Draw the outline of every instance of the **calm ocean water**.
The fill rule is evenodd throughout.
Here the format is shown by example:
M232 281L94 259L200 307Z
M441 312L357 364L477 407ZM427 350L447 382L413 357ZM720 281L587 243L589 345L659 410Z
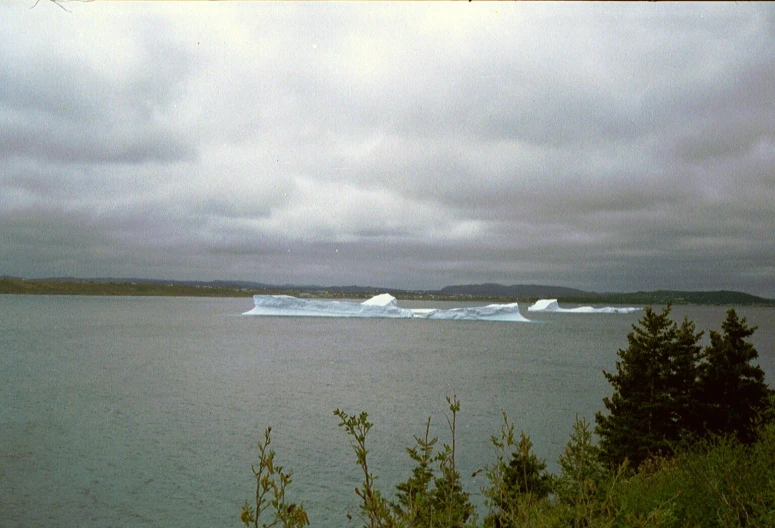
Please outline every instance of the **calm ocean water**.
M536 453L555 467L576 415L592 418L610 389L600 370L614 370L617 349L627 346L626 334L643 314L530 314L522 304L522 313L536 323L503 323L462 321L266 318L238 315L252 308L252 299L0 296L0 526L184 526L207 527L239 526L239 507L256 492L250 466L256 459L255 444L270 424L278 463L293 470L292 499L304 501L314 527L356 526L345 515L357 513L358 499L352 491L361 479L348 440L331 411L339 407L351 413L367 410L374 425L369 437L371 469L379 476L378 486L390 496L394 484L408 477L411 466L404 451L431 415L433 432L447 442L445 396L456 394L463 404L458 420L458 465L475 500L485 477L469 475L495 460L489 437L500 429L502 410L533 439ZM738 313L760 328L752 338L771 384L775 373L775 308L739 308ZM673 307L674 319L688 315L700 329L719 329L726 307ZM406 308L432 304L403 302Z

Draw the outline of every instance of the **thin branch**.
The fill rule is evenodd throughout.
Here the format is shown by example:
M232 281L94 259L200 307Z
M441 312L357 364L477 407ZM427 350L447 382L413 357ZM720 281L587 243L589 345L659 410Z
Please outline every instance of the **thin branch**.
M94 1L92 0L48 0L52 3L70 14L72 12L62 5L62 4L66 2L80 2L84 3ZM29 8L31 9L35 8L39 4L40 0L35 0L35 3Z

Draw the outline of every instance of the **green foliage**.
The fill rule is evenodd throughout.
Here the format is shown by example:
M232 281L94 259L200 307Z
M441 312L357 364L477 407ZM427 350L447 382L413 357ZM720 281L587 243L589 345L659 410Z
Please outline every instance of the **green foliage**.
M282 466L274 465L275 451L269 448L271 427L265 430L263 443L259 441L258 445L259 459L259 466L258 470L251 466L256 482L255 506L253 507L246 500L241 512L240 519L246 527L258 528L261 517L270 507L274 515L269 523L262 523L260 527L267 528L278 526L286 528L294 528L308 526L309 522L307 514L302 504L298 505L286 502L286 489L292 482L292 473L284 471Z
M659 315L647 306L644 316L628 335L629 348L620 351L615 374L603 373L614 388L613 396L603 399L609 415L598 412L596 433L600 436L601 458L614 467L627 459L635 468L650 457L671 455L678 445L712 435L733 435L746 444L754 441L757 421L771 409L770 399L773 394L764 381L764 373L760 367L751 363L758 358L758 352L747 340L757 328L747 326L745 318L739 320L735 310L731 309L722 325L723 333L710 331L710 345L703 350L698 344L702 334L695 331L695 325L686 318L680 326L670 319L670 305Z
M660 454L669 455L677 444L691 433L692 410L696 408L695 395L697 364L701 349L698 343L703 333L695 333L695 325L686 318L680 327L670 319L670 308L669 304L660 315L647 306L644 316L628 335L629 348L617 351L621 360L616 363L616 374L603 373L614 388L613 396L602 401L610 414L596 413L596 433L600 436L601 456L610 466L617 466L627 460L635 467L648 458Z
M362 501L359 508L368 528L375 527L409 526L418 528L433 527L463 527L474 518L474 508L462 486L461 477L455 466L456 434L456 418L461 404L455 397L446 399L452 416L447 418L452 440L451 444L444 444L439 452L434 455L434 448L439 438L429 438L430 418L427 423L424 437L415 437L417 447L407 448L407 453L416 464L409 479L397 485L397 502L388 502L374 486L375 477L370 472L367 462L366 435L372 426L365 412L358 415L350 415L338 409L333 413L341 420L340 424L351 439L351 445L356 453L357 462L364 474L363 486L355 491Z
M434 457L438 464L438 473L434 477L434 489L432 490L430 508L428 512L429 521L427 525L420 524L412 526L428 526L463 527L472 516L474 512L473 506L470 502L468 493L463 490L460 473L456 469L455 461L456 449L456 420L457 414L460 410L460 401L455 396L446 398L451 417L446 416L451 435L451 444L444 444L441 451Z
M433 501L430 486L434 479L434 472L431 465L435 460L433 453L434 447L439 438L429 438L431 418L429 416L426 426L424 437L414 436L417 446L405 449L416 465L412 470L412 476L406 481L397 485L397 503L393 506L396 514L404 517L410 526L429 526L431 522L431 513L433 509Z
M508 419L507 414L503 412L504 423L501 427L500 436L491 436L491 441L497 452L495 464L485 469L490 486L482 490L490 511L485 519L485 527L515 527L529 521L537 506L545 500L552 488L551 478L546 469L546 462L539 459L532 451L532 440L522 432L517 442L514 433L514 426ZM510 460L506 462L506 453L512 449Z
M673 459L654 459L642 465L638 473L615 489L615 500L618 512L617 518L621 524L630 525L649 518L659 518L662 526L684 527L775 526L775 429L768 425L762 432L760 441L750 445L742 444L732 437L719 437L698 442L690 449L679 452Z
M535 455L532 451L533 444L529 436L521 432L519 441L510 461L504 472L504 482L508 488L519 494L532 495L538 498L546 498L551 490L551 480L549 475L546 471L546 463Z
M441 467L452 468L451 458L432 454L437 438L429 438L430 419L423 437L415 437L418 446L407 450L416 464L409 479L397 486L397 502L389 503L374 487L374 479L366 463L366 434L371 427L366 414L348 415L340 411L338 415L349 436L366 480L356 492L362 501L361 508L366 526L413 527L483 526L487 528L556 527L644 527L775 527L775 424L764 425L752 444L744 444L732 437L713 437L679 449L670 457L652 457L641 463L635 473L624 468L611 473L599 460L588 420L577 419L565 450L559 459L560 474L549 481L542 462L533 455L531 443L526 435L515 436L513 426L505 415L499 436L491 437L498 452L496 463L486 469L490 486L482 490L490 510L482 525L478 525L466 493L446 494L440 491L449 475ZM241 518L246 527L300 527L310 524L302 507L285 502L285 488L290 482L290 475L274 464L274 452L269 449L269 432L267 428L264 442L259 444L259 469L254 471L257 481L256 508L244 505ZM268 524L259 524L259 520L269 509L274 515ZM522 468L518 482L511 481L517 467ZM451 473L452 481L459 486L459 474ZM454 432L454 413L449 425Z
M704 350L704 361L699 368L699 383L700 415L703 421L702 427L710 433L725 435L732 434L745 443L751 443L755 438L756 422L759 416L767 410L772 390L767 387L763 370L758 366L750 363L758 358L758 352L747 339L755 332L756 327L748 327L745 318L739 320L735 310L730 309L722 326L723 333L710 331L711 344Z
M603 519L610 513L611 505L608 493L612 480L612 476L601 462L599 449L592 441L591 423L585 418L576 417L570 439L558 461L560 468L560 473L553 484L558 505L565 506L564 514L569 525L574 527L601 526L605 525Z
M376 478L369 470L367 459L366 436L373 424L368 421L368 413L362 412L358 415L350 415L337 408L334 413L340 420L339 426L344 428L350 439L351 445L356 454L357 464L362 470L364 474L364 480L361 488L356 488L355 492L361 499L360 509L366 520L368 528L386 528L396 526L396 521L388 502L375 487L374 483Z

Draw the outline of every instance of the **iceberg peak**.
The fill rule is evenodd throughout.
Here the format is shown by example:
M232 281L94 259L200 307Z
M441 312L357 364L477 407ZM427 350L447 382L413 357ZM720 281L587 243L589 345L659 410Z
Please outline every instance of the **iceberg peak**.
M391 295L387 293L383 293L375 296L361 303L362 305L377 306L386 306L397 305L397 299Z
M532 311L555 312L560 311L557 299L541 299L533 304L532 306L528 307L528 311Z

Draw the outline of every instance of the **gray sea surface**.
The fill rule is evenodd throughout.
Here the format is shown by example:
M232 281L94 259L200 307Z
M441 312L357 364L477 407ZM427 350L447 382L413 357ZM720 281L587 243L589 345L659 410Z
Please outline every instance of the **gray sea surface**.
M239 508L256 493L250 465L256 461L256 443L270 425L278 462L294 472L290 499L304 502L313 527L361 526L354 489L363 480L348 440L332 413L337 407L351 413L367 411L374 426L368 438L369 462L382 492L392 497L394 485L408 477L411 467L406 451L432 415L432 434L449 443L445 397L456 395L461 402L457 438L458 464L467 490L485 515L479 490L487 479L471 474L496 460L489 438L500 430L503 409L516 426L532 437L535 451L554 471L576 415L592 420L611 390L601 370L614 371L617 350L627 346L627 333L643 314L541 314L520 310L532 323L374 319L326 319L241 316L253 306L250 298L93 297L0 295L0 527L240 526ZM770 383L775 375L775 308L740 307L737 313L759 328L752 338ZM701 330L719 329L728 307L675 306L672 314L677 321L688 315ZM399 302L402 307L458 307L477 303Z

